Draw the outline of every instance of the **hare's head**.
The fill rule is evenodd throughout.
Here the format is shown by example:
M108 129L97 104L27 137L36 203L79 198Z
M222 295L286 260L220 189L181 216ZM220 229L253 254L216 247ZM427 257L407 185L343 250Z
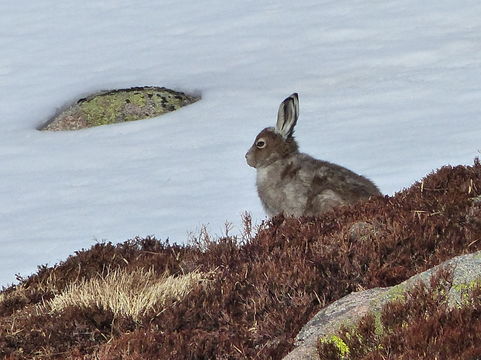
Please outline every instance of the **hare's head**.
M276 161L287 157L291 154L298 151L298 146L293 136L294 130L299 114L299 105L298 94L294 93L283 101L280 105L278 112L276 127L268 127L261 131L257 136L253 144L245 156L248 164L255 168L261 168L269 165Z

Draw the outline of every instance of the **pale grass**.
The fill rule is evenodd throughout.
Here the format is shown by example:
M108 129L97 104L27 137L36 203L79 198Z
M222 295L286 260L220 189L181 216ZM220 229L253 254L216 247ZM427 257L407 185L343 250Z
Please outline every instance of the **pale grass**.
M165 303L172 301L180 301L188 294L195 285L207 280L212 274L195 271L181 276L166 276L160 277L151 270L142 269L130 272L123 270L114 270L104 277L99 277L70 284L59 294L44 305L51 312L59 312L66 308L71 306L86 309L95 307L105 310L110 310L116 316L122 316L129 317L136 321L140 319L148 313L161 311Z

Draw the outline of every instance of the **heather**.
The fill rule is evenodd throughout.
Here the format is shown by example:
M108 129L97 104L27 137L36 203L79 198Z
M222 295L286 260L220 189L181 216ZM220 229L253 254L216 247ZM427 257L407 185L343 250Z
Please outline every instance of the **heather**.
M0 297L0 354L9 359L49 358L68 359L279 359L292 349L295 336L305 322L323 307L353 291L382 286L392 286L453 256L481 250L481 165L477 159L472 166L445 166L393 196L377 197L352 206L339 208L318 218L273 218L257 227L252 225L248 215L244 216L244 232L242 236L226 236L213 238L203 231L192 244L182 246L161 241L151 237L133 239L120 244L100 243L87 250L80 251L53 267L40 267L35 275L21 279L19 285L2 290ZM146 293L137 288L140 281L151 287L171 281L173 287L156 287L164 294L161 301L153 302L134 313L115 311L100 302L68 302L66 306L54 307L55 299L75 291L88 284L102 287L111 283L112 273L126 277L124 299ZM168 296L177 285L185 290ZM432 295L428 292L415 300L424 301ZM474 307L465 311L478 311Z

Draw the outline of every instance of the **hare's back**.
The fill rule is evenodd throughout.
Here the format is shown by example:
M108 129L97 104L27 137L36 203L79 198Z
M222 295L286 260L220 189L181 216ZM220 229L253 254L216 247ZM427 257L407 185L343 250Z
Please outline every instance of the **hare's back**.
M301 154L300 162L303 164L302 168L303 176L310 184L311 190L311 194L324 194L332 192L346 203L352 203L364 198L381 194L379 190L375 184L364 176L359 175L352 171L342 166L325 161L315 159L305 154Z

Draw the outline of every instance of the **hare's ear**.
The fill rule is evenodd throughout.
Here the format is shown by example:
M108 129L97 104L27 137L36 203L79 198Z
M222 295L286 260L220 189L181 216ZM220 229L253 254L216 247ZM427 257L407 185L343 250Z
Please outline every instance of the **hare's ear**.
M286 139L292 136L294 131L294 126L296 125L299 114L299 102L297 93L293 93L281 103L278 112L278 116L276 126L276 130L282 137Z

